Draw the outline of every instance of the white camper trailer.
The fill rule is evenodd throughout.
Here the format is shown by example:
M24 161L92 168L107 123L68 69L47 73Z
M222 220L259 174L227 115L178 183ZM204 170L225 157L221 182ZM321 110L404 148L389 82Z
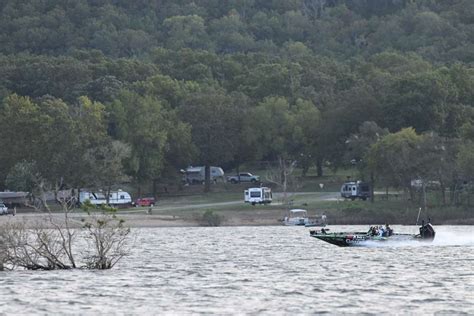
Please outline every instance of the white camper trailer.
M180 170L183 174L183 182L189 184L200 184L204 183L205 179L205 168L203 165L198 167L189 167L184 170ZM224 170L220 167L210 166L210 176L211 182L224 181Z
M256 188L248 188L250 189L244 191L244 201L245 203L249 203L253 205L258 204L270 204L272 201L272 192L270 188L266 187L260 187Z
M114 206L124 206L131 205L132 200L130 194L124 191L118 190L120 191L111 191L109 194L109 205ZM106 205L107 201L105 194L102 192L97 192L81 191L79 195L79 203L83 203L87 200L89 200L91 204L96 205Z

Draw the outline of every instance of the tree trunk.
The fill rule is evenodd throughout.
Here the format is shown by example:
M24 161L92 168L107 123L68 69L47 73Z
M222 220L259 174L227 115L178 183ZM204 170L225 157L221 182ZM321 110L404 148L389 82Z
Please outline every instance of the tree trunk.
M467 192L467 206L471 206L471 189L466 190Z
M303 164L302 171L302 177L306 177L307 173L309 169L309 162L308 164L307 162Z
M108 186L106 192L106 205L109 205L110 200L110 196L111 188L112 187Z
M4 245L4 241L2 240L0 240L0 271L4 271L4 267L5 255L4 255L6 251L7 246L5 246L5 249L2 249L2 248Z
M318 177L322 177L323 176L323 172L322 159L318 158L316 162L317 168L317 175Z
M427 208L426 191L426 187L424 179L422 185L423 202L423 209L426 215Z
M210 188L211 176L210 164L208 163L206 163L205 166L205 185L204 192L210 192Z
M370 199L371 203L374 203L374 194L375 178L373 172L371 172L370 175L370 191L371 195Z
M157 198L157 179L153 179L153 194L152 194L155 199Z
M240 177L240 165L241 164L237 163L236 170L238 178L238 182L239 184L241 180Z
M286 161L282 158L280 157L279 159L281 171L281 176L283 192L283 197L284 203L288 205L287 188L287 178Z
M442 196L442 200L443 206L446 206L447 202L446 200L446 196L445 187L443 182L440 182L441 185L440 186Z

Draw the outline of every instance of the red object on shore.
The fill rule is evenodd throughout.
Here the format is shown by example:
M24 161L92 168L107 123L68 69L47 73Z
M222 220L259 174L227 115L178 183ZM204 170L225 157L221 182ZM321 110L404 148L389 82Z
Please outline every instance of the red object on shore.
M154 206L155 202L155 198L151 197L146 197L144 198L140 198L136 199L135 203L134 203L136 207L141 206Z

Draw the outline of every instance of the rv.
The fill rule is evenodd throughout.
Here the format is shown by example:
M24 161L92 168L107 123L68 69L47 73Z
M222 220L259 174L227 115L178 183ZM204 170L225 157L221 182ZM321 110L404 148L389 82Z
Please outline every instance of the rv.
M272 192L270 188L266 187L259 187L257 188L250 188L244 191L244 201L245 203L249 203L253 205L258 204L270 204L272 201Z
M130 194L121 190L117 191L111 191L109 194L108 204L112 206L126 206L131 205L132 201ZM79 203L83 203L87 200L89 200L91 204L96 205L105 205L107 202L106 195L102 192L97 192L81 191L79 195Z
M347 182L342 185L341 190L341 197L345 198L346 199L351 198L349 199L354 200L357 198L364 200L365 200L370 197L371 193L369 184L359 181L350 181L352 182Z
M183 174L183 182L189 184L200 184L204 183L205 179L205 168L203 165L198 167L189 167L184 170L180 170ZM210 166L210 176L211 182L224 181L224 170L220 167Z

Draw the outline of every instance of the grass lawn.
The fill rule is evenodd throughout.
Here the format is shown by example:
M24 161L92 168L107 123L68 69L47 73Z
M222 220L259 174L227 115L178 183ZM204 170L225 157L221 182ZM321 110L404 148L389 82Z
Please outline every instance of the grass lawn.
M292 208L302 208L307 210L310 216L326 214L330 224L384 224L382 223L413 225L416 221L420 205L398 198L394 198L387 200L377 199L373 204L369 201L354 201L338 199L324 200L328 197L338 197L337 193L317 192L310 193L306 192L289 196L290 204L282 204L281 194L274 195L273 203L268 205L257 205L253 206L243 202L243 194L236 192L211 192L211 193L189 196L162 198L153 210L154 214L172 215L189 218L198 218L208 210L226 218L239 217L262 217L279 219L283 218L288 210ZM431 218L434 224L474 224L474 211L469 207L431 207L426 211L421 211L420 220ZM206 204L218 203L212 206Z
M281 189L266 183L261 184L272 187L274 194L272 204L253 206L243 202L244 196L244 190L255 185L247 183L236 184L220 183L211 186L211 192L204 193L204 186L200 185L188 186L169 194L159 194L156 205L153 209L153 214L199 219L208 210L227 218L242 217L249 218L261 216L269 218L280 219L292 208L302 208L307 210L310 215L317 215L326 214L330 224L381 224L385 223L398 224L415 224L421 204L421 199L410 201L403 197L403 193L390 195L388 199L382 199L382 195L376 195L376 202L342 200L338 192L348 175L352 175L354 170L343 170L333 174L327 169L324 177L316 177L315 170L311 169L306 177L301 179L295 194L289 194L288 199L291 203L282 204L282 194L277 192ZM420 214L420 220L431 218L434 224L474 224L474 207L465 205L457 207L453 206L442 206L439 192L431 192L428 197L428 209ZM148 208L140 208L120 209L120 212L146 212ZM254 169L240 169L251 172ZM263 173L254 172L256 174L263 175Z

